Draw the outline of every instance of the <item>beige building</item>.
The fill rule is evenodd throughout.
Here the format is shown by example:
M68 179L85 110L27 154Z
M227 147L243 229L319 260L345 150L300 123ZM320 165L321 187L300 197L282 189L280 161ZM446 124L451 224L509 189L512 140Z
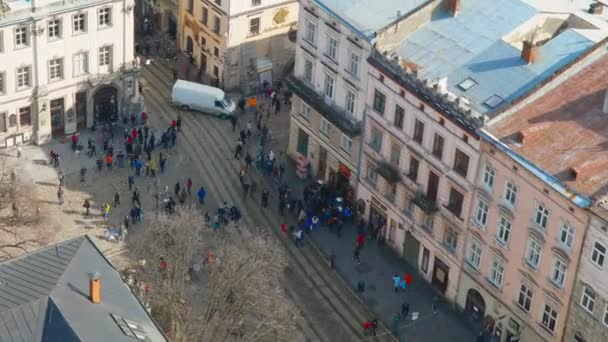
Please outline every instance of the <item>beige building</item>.
M295 32L298 15L298 2L294 0L283 1L279 0L249 0L245 1L213 0L206 1L182 0L180 4L179 41L180 50L193 55L196 67L200 70L201 78L206 83L217 84L230 90L235 89L247 93L255 92L264 80L272 84L273 80L284 77L291 69L293 63Z

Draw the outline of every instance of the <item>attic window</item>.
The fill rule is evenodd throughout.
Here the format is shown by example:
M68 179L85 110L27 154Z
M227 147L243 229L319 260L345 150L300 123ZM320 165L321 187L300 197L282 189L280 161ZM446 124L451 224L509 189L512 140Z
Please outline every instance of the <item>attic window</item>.
M145 341L149 341L149 339L145 333L143 327L139 324L133 321L127 320L122 317L115 314L110 314L123 333L124 334L129 337L134 338L138 340Z
M477 84L472 78L468 78L458 84L458 86L461 90L466 91L468 90Z
M500 105L504 100L499 96L497 95L493 95L487 99L484 103L487 106L493 109Z

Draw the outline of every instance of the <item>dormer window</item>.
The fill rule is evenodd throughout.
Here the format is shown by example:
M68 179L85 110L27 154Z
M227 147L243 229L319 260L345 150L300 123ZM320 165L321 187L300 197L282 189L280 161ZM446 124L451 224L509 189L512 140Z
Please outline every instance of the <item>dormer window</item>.
M464 91L467 91L476 85L477 85L477 82L471 78L468 78L466 79L460 83L458 85L459 88Z
M496 95L493 95L487 99L484 103L487 106L492 109L493 109L499 106L504 100L500 96Z

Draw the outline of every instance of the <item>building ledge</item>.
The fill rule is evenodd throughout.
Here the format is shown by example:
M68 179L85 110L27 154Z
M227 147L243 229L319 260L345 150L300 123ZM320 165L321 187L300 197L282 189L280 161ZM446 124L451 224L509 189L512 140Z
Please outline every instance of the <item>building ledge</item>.
M323 96L318 93L303 81L291 74L286 80L287 86L306 103L312 107L323 116L332 124L338 128L342 132L352 138L359 136L361 133L361 123L355 119L343 109L334 104L326 102Z
M424 193L418 192L416 196L412 199L414 203L415 204L422 209L425 213L429 214L437 211L438 209L435 203L428 199Z
M384 162L380 162L377 166L376 168L376 172L385 179L388 183L393 184L397 183L401 180L401 176L399 171L392 165L388 163Z

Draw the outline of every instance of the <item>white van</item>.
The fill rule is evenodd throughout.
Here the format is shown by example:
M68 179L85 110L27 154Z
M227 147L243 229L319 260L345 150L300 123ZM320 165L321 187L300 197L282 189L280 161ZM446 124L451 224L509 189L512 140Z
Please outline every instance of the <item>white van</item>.
M224 91L220 89L192 82L181 80L177 80L173 87L171 95L171 102L176 106L184 110L192 110L215 115L224 118L234 115L236 104L226 96Z

